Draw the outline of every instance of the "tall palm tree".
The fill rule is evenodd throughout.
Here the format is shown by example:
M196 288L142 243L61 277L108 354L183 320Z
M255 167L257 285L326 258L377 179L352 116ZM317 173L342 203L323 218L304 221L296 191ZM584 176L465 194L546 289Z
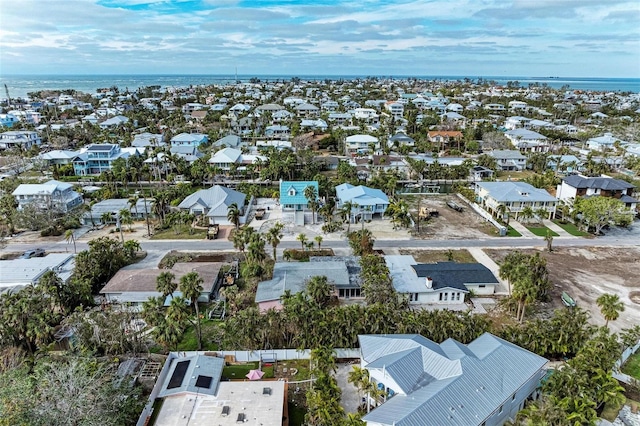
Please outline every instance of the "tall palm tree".
M351 216L352 209L356 206L355 205L352 201L347 201L343 203L341 210L341 215L343 218L343 220L346 220L348 224L347 234L350 232Z
M274 226L269 229L265 235L267 242L272 245L273 251L273 259L276 260L276 250L283 236L282 230L284 226L281 222L277 222Z
M315 218L316 212L318 208L318 201L317 199L318 195L315 187L310 185L304 189L304 195L308 202L308 206L312 211L312 223L315 224Z
M73 230L74 229L68 229L65 233L65 241L66 239L67 243L72 242L74 247L74 253L77 253L76 242L75 236Z
M227 214L227 218L235 227L236 231L238 230L240 222L240 210L237 204L238 203L232 203L228 208Z
M175 275L168 271L160 273L156 279L156 288L165 298L170 295L171 295L173 299L173 293L177 290L178 284L175 280Z
M203 280L197 272L190 272L182 277L180 280L180 290L186 299L190 300L195 310L196 318L196 328L198 339L198 350L202 350L202 340L198 300L203 290L202 283L203 285Z
M619 317L620 313L624 311L626 306L621 302L618 295L604 293L596 299L597 306L599 306L602 314L606 321L605 327L608 327L608 322L611 320L615 321Z

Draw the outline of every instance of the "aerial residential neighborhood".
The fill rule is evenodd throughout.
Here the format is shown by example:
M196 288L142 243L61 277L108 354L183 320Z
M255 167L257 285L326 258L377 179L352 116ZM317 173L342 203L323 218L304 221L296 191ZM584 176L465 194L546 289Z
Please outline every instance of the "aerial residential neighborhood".
M169 425L241 424L284 425L496 425L567 424L620 424L636 412L640 329L639 248L640 98L637 93L586 91L487 81L374 78L351 79L254 79L197 86L110 87L93 92L45 90L3 100L0 133L0 242L0 341L5 359L64 358L64 367L48 361L31 374L39 380L75 383L79 374L95 374L78 399L85 406L90 394L106 424ZM10 411L42 419L34 407L48 406L15 388L19 376L0 368L0 386L10 390L0 397L0 420ZM542 423L539 411L556 415L557 422ZM94 371L92 360L109 360Z

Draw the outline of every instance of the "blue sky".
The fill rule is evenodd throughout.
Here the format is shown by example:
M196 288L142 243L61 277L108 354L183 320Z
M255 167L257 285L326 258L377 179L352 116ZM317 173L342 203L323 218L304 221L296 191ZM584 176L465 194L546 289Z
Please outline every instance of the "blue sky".
M640 77L640 0L351 0L281 1L201 0L0 0L0 74L233 74L236 68L241 75L371 75L546 76L604 77Z

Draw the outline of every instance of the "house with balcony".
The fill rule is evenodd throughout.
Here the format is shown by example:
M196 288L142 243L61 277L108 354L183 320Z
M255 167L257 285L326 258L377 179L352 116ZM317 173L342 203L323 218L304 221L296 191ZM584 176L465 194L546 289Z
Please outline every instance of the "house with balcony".
M615 148L615 145L619 144L623 147L629 143L616 137L611 133L606 133L601 136L588 139L586 145L589 150L602 151L602 152L616 149Z
M538 216L544 212L542 219L550 219L554 216L558 200L547 192L546 190L537 188L529 184L522 182L511 181L507 182L476 182L475 186L476 202L493 215L508 214L516 220L525 208L531 208ZM504 206L506 212L502 212L502 205Z
M463 137L463 133L461 131L439 130L436 130L427 132L427 138L429 142L443 149L451 148L451 147L459 145L462 141Z
M546 136L531 130L523 128L515 128L517 129L510 130L505 133L505 136L510 140L514 147L518 148L522 152L548 152L550 147Z
M130 155L128 152L123 152L118 144L93 144L88 146L85 150L77 155L73 160L74 171L76 176L98 175L108 170L111 170L113 162L119 158L128 159Z
M352 115L351 113L330 112L327 118L327 121L337 126L349 125L351 123Z
M557 188L557 195L558 199L564 201L581 197L585 197L598 196L615 198L623 202L626 208L636 212L638 200L631 195L636 190L635 186L625 181L608 177L586 177L579 175L572 175L564 178L561 183Z
M38 133L34 131L7 131L0 134L0 150L4 150L17 148L23 151L27 151L33 146L39 146L42 141Z
M402 117L404 113L404 106L402 103L393 101L388 101L390 102L386 102L384 106L386 111L392 116L395 118L402 118Z
M314 118L318 116L320 109L316 106L312 104L306 103L295 105L294 109L297 117L302 118Z
M279 201L281 206L283 220L298 225L302 225L312 221L312 213L309 207L309 201L304 194L306 187L314 187L316 196L319 190L318 181L280 181L280 197Z
M370 379L376 388L383 391L383 396L374 399L367 395L369 403L377 407L363 416L362 420L369 426L457 425L464 426L499 426L516 417L527 401L537 399L540 395L541 380L545 377L546 359L486 332L467 345L450 338L439 344L416 334L358 335L360 351L360 366L368 371Z
M170 142L171 146L196 146L196 147L208 142L208 137L206 134L194 133L181 133L171 138Z
M526 167L526 162L527 158L518 150L494 150L487 153L487 154L495 159L497 164L498 169L504 171L523 171Z
M380 149L380 144L378 138L370 135L360 134L349 136L345 139L345 154L351 156L361 154L369 153L371 146L375 152Z
M40 210L54 210L61 213L65 213L71 211L83 203L82 196L77 192L73 190L73 185L68 183L51 180L42 184L20 184L12 193L18 204L17 210L21 210L28 206L33 206Z
M135 134L131 145L132 147L141 148L145 148L145 149L165 146L164 137L162 134L155 134L148 132L143 132L145 133Z
M0 127L4 127L9 128L13 127L13 125L19 123L19 118L14 115L10 113L2 113L4 114L0 114Z
M225 172L229 172L234 168L238 171L246 170L246 166L254 164L263 164L267 162L268 158L264 156L253 154L245 154L240 150L232 148L225 148L218 151L209 159L208 163L217 168Z
M367 187L362 185L354 186L348 183L344 183L336 186L337 209L341 209L346 204L350 202L352 206L349 219L350 221L359 220L371 220L375 214L383 219L384 214L390 203L386 194L380 190Z
M375 109L369 108L356 108L349 112L353 115L353 117L358 120L362 120L369 124L373 124L379 122L379 115Z

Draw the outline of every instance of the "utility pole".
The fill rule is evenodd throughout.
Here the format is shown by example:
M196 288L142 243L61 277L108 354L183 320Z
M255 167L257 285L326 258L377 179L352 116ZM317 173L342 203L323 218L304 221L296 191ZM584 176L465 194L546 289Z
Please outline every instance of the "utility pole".
M7 84L4 84L5 91L7 99L7 104L8 110L11 106L11 100L8 87Z

